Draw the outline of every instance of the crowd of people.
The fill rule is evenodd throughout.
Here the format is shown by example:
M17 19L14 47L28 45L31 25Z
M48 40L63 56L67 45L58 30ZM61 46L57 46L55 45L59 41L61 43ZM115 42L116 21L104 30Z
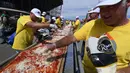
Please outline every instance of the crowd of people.
M46 12L42 12L38 9L37 8L33 8L30 12L30 15L22 15L17 21L16 33L12 47L14 49L18 51L26 50L24 49L29 46L33 43L33 39L37 30L47 28L53 29L55 30L64 28L64 26L71 24L73 29L73 34L70 34L66 36L60 40L50 44L46 44L45 47L48 50L53 50L56 48L67 46L72 43L82 40L84 40L84 43L88 43L87 44L82 53L84 54L82 63L85 73L102 73L102 69L97 68L98 64L99 65L101 64L97 61L101 60L99 59L103 60L103 67L106 63L106 60L105 61L102 59L107 59L109 57L103 54L101 58L99 58L98 54L100 53L96 51L94 51L95 57L91 56L93 51L92 49L96 46L95 50L99 50L97 45L99 45L100 42L94 43L98 40L96 39L93 43L90 39L94 37L99 39L103 37L100 36L107 36L111 40L113 40L104 44L103 45L103 46L107 44L108 46L105 46L105 53L107 50L106 48L108 48L108 50L113 49L113 45L112 41L114 41L116 45L116 47L111 55L111 53L109 53L110 58L111 56L113 57L109 60L107 62L111 62L112 59L113 63L117 62L116 63L116 68L112 66L113 67L109 66L109 68L105 67L105 69L113 70L115 69L116 73L130 73L130 66L129 68L130 60L130 45L127 43L130 43L130 31L129 29L130 25L130 21L127 17L127 11L130 5L130 0L103 0L97 4L93 9L89 10L85 19L83 22L81 21L79 16L77 16L76 15L75 20L68 20L63 17L64 16L53 17L55 16L50 16L50 14ZM7 24L3 22L5 21L7 21L2 18L5 17L5 12L3 12L3 14L1 16L2 24ZM107 73L111 73L109 72L104 72ZM102 44L101 46L100 48L102 48ZM88 57L88 53L90 54ZM111 44L108 45L108 43L109 43ZM112 46L109 48L107 47ZM103 52L101 53L104 53L104 49ZM93 44L92 46L90 45ZM113 60L114 57L114 62ZM116 58L115 56L116 54Z
M36 32L37 34L37 30L42 30L46 28L50 30L51 32L52 30L50 29L53 29L54 32L56 29L61 29L61 30L72 21L68 21L68 23L66 23L67 19L66 21L63 16L53 17L55 16L51 16L46 12L42 12L41 14L41 12L38 8L34 8L30 11L30 15L26 15L20 16L20 17L17 22L16 34L15 35L14 41L12 47L13 49L18 50L25 50L25 48L29 46L33 43L33 39L35 35ZM76 19L72 27L74 28L74 32L76 32L80 27L80 23L79 16L76 16Z

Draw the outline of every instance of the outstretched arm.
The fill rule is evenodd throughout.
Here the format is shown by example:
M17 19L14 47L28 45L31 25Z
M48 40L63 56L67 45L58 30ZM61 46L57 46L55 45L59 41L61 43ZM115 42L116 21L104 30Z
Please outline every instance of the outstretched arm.
M75 37L73 35L69 35L56 42L51 44L46 44L46 46L43 46L48 49L53 50L56 48L58 48L66 46L72 43L77 41Z
M26 23L26 26L37 29L42 28L47 28L51 25L50 24L42 23L33 22L29 21L31 22Z
M117 70L117 72L115 73L130 73L130 66L128 67Z
M77 41L75 37L73 35L69 35L67 36L56 42L55 41L56 47L57 48L69 45L70 44Z

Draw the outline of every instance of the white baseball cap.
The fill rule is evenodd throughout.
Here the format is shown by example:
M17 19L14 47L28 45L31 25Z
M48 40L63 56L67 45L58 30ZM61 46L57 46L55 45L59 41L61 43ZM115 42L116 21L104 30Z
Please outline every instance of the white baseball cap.
M46 12L43 12L42 14L43 16L46 15Z
M76 16L76 18L79 18L79 16Z
M99 5L95 5L98 7L100 6L113 5L119 3L121 0L100 0L98 4Z
M52 17L53 20L56 20L56 17Z
M33 8L31 11L36 17L41 18L41 11L37 8Z
M100 13L100 8L98 6L97 8L91 10L87 13Z
M61 16L59 17L62 19L65 17Z

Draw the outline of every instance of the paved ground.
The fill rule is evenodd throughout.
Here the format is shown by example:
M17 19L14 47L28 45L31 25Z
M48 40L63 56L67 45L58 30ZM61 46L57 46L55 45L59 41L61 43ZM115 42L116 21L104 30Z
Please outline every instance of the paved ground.
M8 59L15 54L16 54L16 50L15 52L11 47L11 46L6 43L2 43L4 44L0 44L0 67L3 62L4 61ZM2 39L0 38L0 42L2 42ZM1 37L1 29L0 31L0 35Z

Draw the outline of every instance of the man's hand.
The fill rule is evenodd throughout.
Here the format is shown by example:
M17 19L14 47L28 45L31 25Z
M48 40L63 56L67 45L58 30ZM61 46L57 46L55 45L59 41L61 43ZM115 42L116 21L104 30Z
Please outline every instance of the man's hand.
M51 51L54 50L56 48L56 44L54 43L50 44L47 44L43 47L47 50L45 52L49 51L50 49Z
M54 24L50 24L50 27L55 29L59 28Z

